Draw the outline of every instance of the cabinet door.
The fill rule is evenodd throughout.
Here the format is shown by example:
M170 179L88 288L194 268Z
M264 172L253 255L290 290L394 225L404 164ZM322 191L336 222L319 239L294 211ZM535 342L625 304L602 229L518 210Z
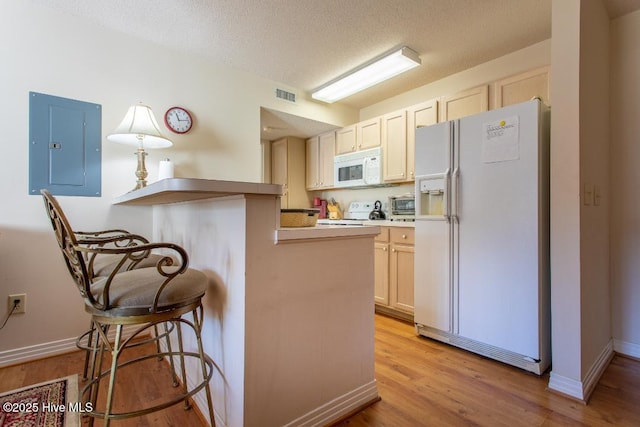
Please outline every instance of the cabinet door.
M438 119L438 102L436 99L410 107L407 111L407 176L409 180L415 180L415 130L420 127L429 126L437 123Z
M357 150L363 150L380 146L381 144L380 117L370 120L364 121L357 124L356 139L357 137Z
M389 304L389 245L390 244L376 241L374 244L374 297L375 303L385 305L385 306Z
M407 181L407 131L406 110L400 111L388 114L382 117L382 136L383 158L383 181L388 182Z
M309 191L319 187L319 137L317 136L306 140L306 148L305 146L306 154L306 174L305 172L306 180L306 187Z
M389 287L390 307L402 311L413 314L414 310L414 249L415 233L414 229L408 228L392 227L390 230L390 272Z
M389 284L390 292L390 298L389 305L393 308L407 312L413 313L414 309L414 247L407 245L398 245L392 244L390 258L390 279Z
M335 135L336 141L336 154L342 154L356 151L356 125L353 125L337 130Z
M546 66L500 80L495 83L495 108L498 108L530 100L535 97L540 97L546 105L550 105L550 93L549 89L550 67Z
M488 110L488 85L483 85L478 87L440 98L440 122L457 119L463 117L483 112Z
M283 197L282 195L281 206L283 208L288 208L288 183L287 179L288 175L287 158L287 139L286 138L272 142L271 150L271 169L272 173L271 182L274 184L278 184L282 185Z
M334 185L334 167L335 149L336 141L335 132L330 132L325 134L320 135L318 139L318 163L317 167L318 171L318 177L319 183L318 188L332 188Z

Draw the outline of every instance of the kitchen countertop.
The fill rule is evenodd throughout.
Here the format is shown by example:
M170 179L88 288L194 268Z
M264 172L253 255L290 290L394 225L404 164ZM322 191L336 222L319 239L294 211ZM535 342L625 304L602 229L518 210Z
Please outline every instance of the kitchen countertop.
M380 233L378 221L370 221L377 224L355 225L318 225L314 227L282 227L276 230L276 243L289 241L293 242L310 239L335 238L343 238L364 236L371 235L376 235Z
M339 220L319 219L317 222L317 227L328 227L328 226L344 228L345 227L377 226L400 227L415 228L415 221L403 221L381 220L345 220L343 219Z

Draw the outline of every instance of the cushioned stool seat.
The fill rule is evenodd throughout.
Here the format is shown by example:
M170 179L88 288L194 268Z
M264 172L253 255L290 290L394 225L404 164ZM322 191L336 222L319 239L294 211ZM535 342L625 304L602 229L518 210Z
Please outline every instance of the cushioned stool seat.
M109 311L116 312L120 315L143 314L148 313L148 308L154 305L158 287L162 285L164 277L159 275L154 266L149 268L141 268L116 274L110 283L109 296ZM208 286L208 278L199 270L187 269L184 273L178 275L166 285L157 302L157 310L162 311L196 302L203 297ZM98 296L98 303L103 304L104 286L109 282L108 278L99 278L91 284L91 292ZM177 267L169 267L165 270L171 273L176 271Z

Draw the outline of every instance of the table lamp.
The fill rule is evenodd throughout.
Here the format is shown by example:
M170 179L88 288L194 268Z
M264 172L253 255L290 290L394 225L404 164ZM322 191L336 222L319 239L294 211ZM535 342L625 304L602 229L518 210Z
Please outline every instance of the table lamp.
M163 148L173 146L172 142L164 137L150 107L140 103L139 104L131 106L120 124L112 133L107 136L108 141L129 145L137 146L137 169L135 174L137 178L137 182L136 187L132 190L137 190L146 186L146 178L148 175L145 164L145 158L147 154L144 148Z

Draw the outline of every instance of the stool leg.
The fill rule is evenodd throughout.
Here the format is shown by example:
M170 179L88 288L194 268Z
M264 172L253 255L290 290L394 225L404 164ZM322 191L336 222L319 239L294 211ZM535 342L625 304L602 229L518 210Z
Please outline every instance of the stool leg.
M89 379L91 381L97 380L91 386L89 390L90 396L88 401L92 403L94 411L96 410L98 397L99 385L100 384L99 377L102 371L102 363L104 359L104 351L106 344L100 337L99 333L96 329L96 341L91 365L91 375ZM96 323L95 324L95 328L101 328L106 338L109 327L109 325L102 326ZM99 351L97 368L95 365L95 352L98 347L99 344ZM90 415L87 426L92 427L94 423L94 417Z
M195 331L200 361L203 378L206 378L207 375L206 370L205 355L202 342L201 336L202 324L202 320L198 314L198 309L193 310L194 326L195 326L194 331ZM216 426L210 387L209 381L205 385L205 391L209 413L211 425L212 427ZM201 304L199 307L201 314L203 309L203 308Z
M116 327L116 334L115 339L111 353L112 355L112 359L110 375L104 417L104 426L108 427L110 423L110 418L113 399L113 394L115 383L119 356L121 348L121 342L123 325L118 324Z
M179 384L178 376L177 375L174 362L173 355L169 354L169 360L171 368L173 380L173 387L177 387ZM172 354L172 348L171 339L169 335L169 331L167 326L167 322L164 322L164 331L165 331L167 351ZM158 353L161 353L159 341L157 342L158 348ZM184 377L183 380L184 382Z
M88 334L87 339L88 347L90 347L90 350L86 350L85 354L85 358L83 370L83 376L82 378L85 382L88 378L88 374L90 359L95 357L95 353L96 349L93 345L93 338L95 325L92 319L90 322L89 336Z
M188 390L187 384L186 371L185 361L184 354L183 339L181 327L181 321L177 321L176 324L178 340L178 345L180 357L183 393L186 394ZM185 405L184 409L187 410L191 407L188 397L184 399Z

